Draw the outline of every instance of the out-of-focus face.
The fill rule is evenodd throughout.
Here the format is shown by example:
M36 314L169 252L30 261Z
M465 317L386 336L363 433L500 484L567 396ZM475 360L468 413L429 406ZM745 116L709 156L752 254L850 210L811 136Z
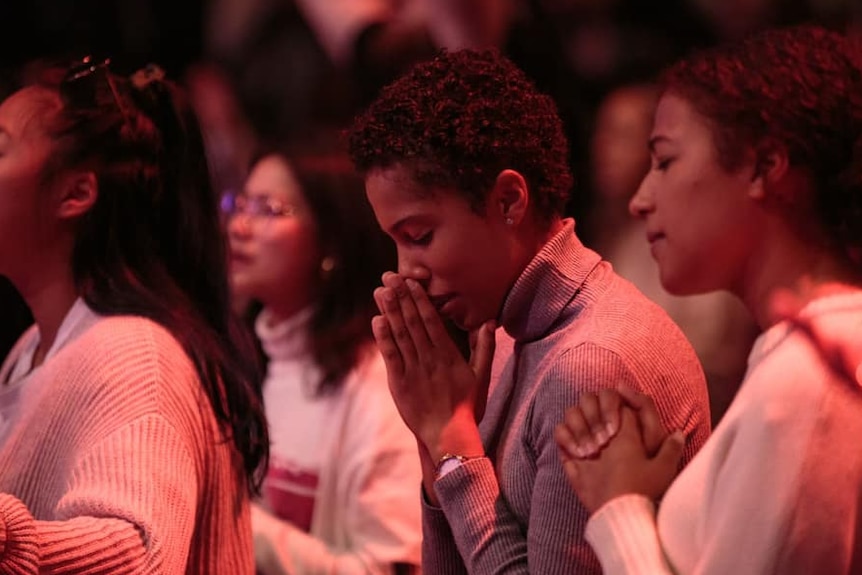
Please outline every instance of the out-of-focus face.
M53 142L45 132L39 116L44 115L45 109L36 105L36 101L50 99L52 94L37 88L26 88L11 95L0 106L0 273L8 276L15 282L27 281L28 271L39 265L40 251L50 247L52 236L52 212L50 208L51 194L45 188L45 164L54 148Z
M371 171L366 178L367 195L381 229L391 236L396 244L398 256L398 272L405 277L414 279L423 285L438 311L461 328L471 330L488 320L497 318L506 294L520 271L510 255L508 231L500 218L478 215L464 198L454 190L438 189L433 194L415 181L409 171L400 165L387 169Z
M662 283L669 292L677 294L692 294L725 289L737 291L758 232L760 207L750 196L755 183L753 162L743 162L739 169L728 171L719 163L710 123L682 97L669 93L660 98L650 142L652 166L630 204L631 214L644 219L652 254L658 263Z
M242 194L237 199L238 207L228 221L231 283L235 296L259 300L266 306L286 316L299 310L312 303L319 278L321 257L318 244L316 223L296 179L287 164L278 156L268 156L259 161L254 167L246 180Z
M655 103L655 97L652 89L646 86L630 86L612 92L604 101L598 111L591 144L592 170L596 193L604 199L628 201L649 167L650 160L647 145L649 139Z

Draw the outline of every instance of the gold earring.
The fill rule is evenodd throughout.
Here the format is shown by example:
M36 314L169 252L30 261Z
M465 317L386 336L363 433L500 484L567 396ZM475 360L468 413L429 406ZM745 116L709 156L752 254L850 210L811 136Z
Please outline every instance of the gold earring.
M333 271L336 266L336 262L334 258L330 256L326 256L321 260L320 265L320 272L322 277L326 277Z

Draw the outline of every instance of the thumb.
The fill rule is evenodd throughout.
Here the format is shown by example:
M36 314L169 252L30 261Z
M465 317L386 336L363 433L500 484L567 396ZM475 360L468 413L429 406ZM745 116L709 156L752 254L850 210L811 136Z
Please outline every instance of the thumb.
M666 470L671 473L671 477L675 474L682 456L685 444L685 439L684 434L680 431L676 431L665 438L660 447L653 460L662 470Z
M483 324L476 330L474 347L471 351L470 364L479 382L481 388L487 388L490 382L491 370L496 343L495 336L495 322L489 321Z

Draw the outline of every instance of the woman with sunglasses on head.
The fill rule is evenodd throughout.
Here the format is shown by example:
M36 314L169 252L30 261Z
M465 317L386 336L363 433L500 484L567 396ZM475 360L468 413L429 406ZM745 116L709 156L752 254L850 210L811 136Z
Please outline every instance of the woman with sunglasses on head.
M237 359L244 356L231 317L222 231L216 196L210 186L202 139L194 116L180 88L153 66L126 78L108 71L107 63L86 62L74 67L38 66L23 87L0 104L0 268L26 300L36 324L21 337L0 368L0 571L7 573L253 573L253 558L248 495L258 487L258 472L267 457L266 426L253 370Z
M373 343L370 321L375 309L372 292L382 272L393 264L394 251L388 239L378 230L364 196L363 184L345 155L325 145L313 153L306 146L301 155L273 148L257 156L241 194L225 198L231 251L232 290L238 299L251 301L253 327L268 365L263 390L271 440L271 464L263 486L263 498L253 506L252 515L258 571L265 574L383 574L408 573L419 564L421 533L419 502L414 494L421 475L415 457L415 442L402 422L389 395L383 362Z
M789 573L862 573L862 508L859 495L862 482L862 259L862 60L846 37L812 26L766 31L747 40L696 54L671 67L664 77L664 91L655 114L651 140L652 167L630 204L632 214L645 219L649 242L665 287L675 294L693 294L725 289L740 297L764 331L751 349L746 377L720 424L702 450L672 483L677 461L649 398L635 393L605 394L569 410L557 436L570 482L592 513L586 532L607 573ZM616 435L599 451L588 427L612 427Z

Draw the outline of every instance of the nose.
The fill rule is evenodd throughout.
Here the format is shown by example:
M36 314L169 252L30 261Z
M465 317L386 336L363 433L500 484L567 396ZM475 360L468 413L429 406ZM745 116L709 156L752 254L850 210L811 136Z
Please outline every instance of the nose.
M655 209L654 200L654 194L652 190L652 186L649 180L649 174L642 181L636 192L629 202L629 211L631 215L637 218L644 218Z
M227 223L227 229L229 238L248 237L251 228L248 214L238 212L229 216Z
M430 277L430 270L420 259L416 257L407 250L398 248L398 272L402 277L412 279L424 284Z

